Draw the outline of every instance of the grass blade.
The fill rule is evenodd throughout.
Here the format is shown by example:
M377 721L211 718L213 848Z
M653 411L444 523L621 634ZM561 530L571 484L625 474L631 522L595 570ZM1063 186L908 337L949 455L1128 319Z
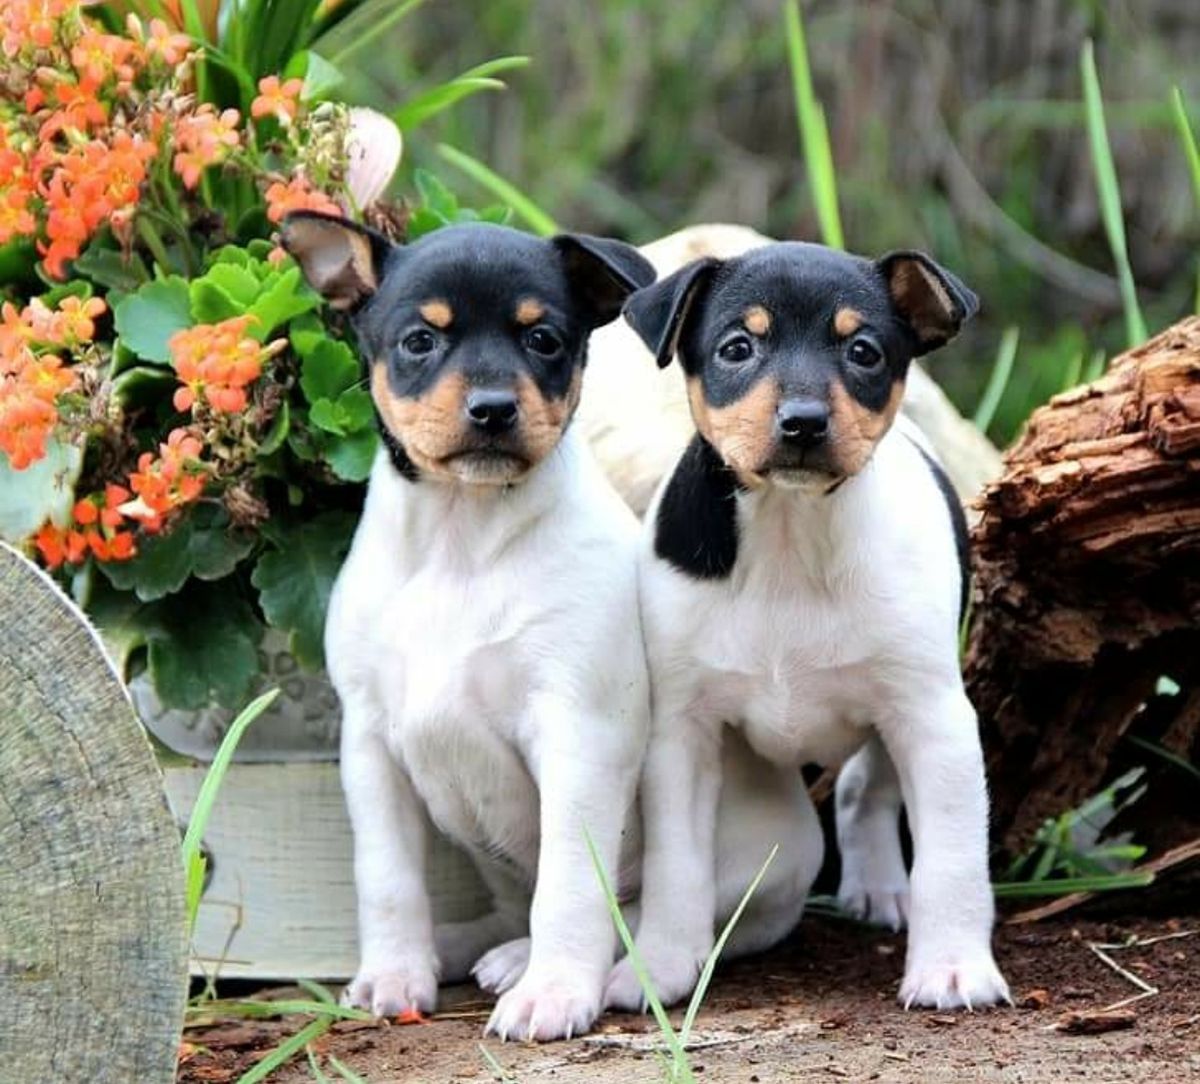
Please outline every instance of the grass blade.
M512 207L515 214L526 222L534 232L542 236L550 236L560 231L554 219L508 181L501 177L479 161L449 145L439 144L437 149L442 158L465 174L498 199Z
M311 1046L307 1046L305 1049L311 1073L317 1084L334 1084L331 1079L320 1067L317 1061Z
M315 1000L328 1005L338 1005L337 999L329 989L323 985L314 981L306 979L296 979L296 985L310 994Z
M492 77L500 73L528 67L530 63L530 57L523 55L507 55L494 58L484 62L462 73L461 78L481 78Z
M283 1042L237 1080L237 1084L256 1084L264 1079L315 1040L329 1030L333 1022L333 1017L323 1017L313 1021L288 1039Z
M505 90L507 84L495 78L461 76L451 81L433 88L410 99L393 112L392 119L403 132L409 132L464 99L486 90Z
M1171 96L1172 113L1188 165L1198 209L1200 209L1200 150L1189 120L1186 101L1180 87L1174 87Z
M328 1055L328 1062L331 1067L338 1072L346 1084L368 1084L365 1079L353 1071L332 1054Z
M685 1049L696 1017L705 997L718 959L728 939L777 854L779 847L777 843L772 848L762 866L747 888L740 901L724 927L703 967L687 1009L679 1034L680 1045Z
M787 0L784 6L785 34L800 136L807 174L824 244L840 249L845 247L839 211L835 171L824 110L815 97L801 13L798 0Z
M689 1084L695 1083L683 1046L674 1030L642 960L590 834L585 828L585 839L592 862L618 933L670 1053L674 1079Z
M981 432L986 433L992 422L1012 375L1019 342L1020 331L1018 327L1010 327L1004 331L988 381L973 417L974 424Z
M1138 747L1154 754L1200 781L1200 768L1182 756L1155 743L1130 735L1126 735L1126 740Z
M292 1015L306 1015L325 1016L341 1020L369 1021L375 1018L366 1011L317 1000L310 1001L302 999L259 1000L245 999L216 999L202 1004L198 1009L205 1019L227 1016L251 1019L266 1019Z
M425 2L422 0L404 0L376 21L370 23L352 37L350 41L329 60L335 67L341 67L348 57L372 42Z
M1142 343L1149 337L1137 298L1136 289L1128 254L1119 188L1105 121L1103 101L1095 62L1093 41L1089 38L1084 44L1081 56L1081 66L1087 125L1103 221L1116 266L1125 315L1128 345L1132 347Z
M1104 349L1097 349L1090 357L1084 369L1082 376L1084 383L1092 383L1104 375L1107 358Z
M993 883L992 888L996 898L1021 898L1039 896L1058 896L1081 892L1096 892L1141 887L1151 884L1155 878L1153 872L1146 871L1115 874L1096 877L1081 877L1019 882Z
M187 919L189 932L194 926L202 889L206 863L201 850L201 843L219 788L227 771L237 745L246 729L279 695L279 689L273 689L256 698L235 719L222 741L210 765L193 806L181 849L186 881Z
M478 1044L481 1055L495 1079L502 1084L516 1084L515 1079L507 1073L490 1051L482 1044Z

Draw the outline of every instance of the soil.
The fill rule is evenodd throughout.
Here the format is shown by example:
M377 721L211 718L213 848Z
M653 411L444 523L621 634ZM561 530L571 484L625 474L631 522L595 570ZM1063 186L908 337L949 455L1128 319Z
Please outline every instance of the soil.
M1010 982L1017 1007L972 1014L901 1010L894 1001L904 958L904 938L833 918L807 917L791 940L770 953L720 968L696 1027L691 1057L696 1079L738 1084L804 1081L954 1082L1021 1084L1068 1081L1170 1084L1200 1079L1200 919L1073 921L1069 917L1030 925L998 927L995 943L998 962ZM408 1025L343 1023L314 1045L318 1060L334 1080L325 1058L330 1053L371 1084L477 1082L497 1080L478 1047L484 1045L515 1083L656 1084L665 1079L655 1052L659 1033L648 1017L606 1015L591 1037L540 1046L481 1040L490 1002L471 986L443 990L441 1011L427 1022ZM178 1084L230 1084L301 1024L294 1017L281 1022L240 1021L187 1031L190 1048L181 1065ZM1105 964L1089 947L1089 942L1125 945L1108 953L1117 964L1159 991L1127 1005L1126 1028L1099 1034L1071 1034L1055 1027L1067 1012L1091 1014L1138 994L1138 987ZM303 1057L267 1077L279 1084L316 1080Z

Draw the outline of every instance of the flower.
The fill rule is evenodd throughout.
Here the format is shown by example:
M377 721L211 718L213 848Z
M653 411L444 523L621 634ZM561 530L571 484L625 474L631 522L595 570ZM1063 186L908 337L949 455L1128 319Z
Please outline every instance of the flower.
M175 392L173 402L177 410L189 411L203 398L213 410L224 413L236 413L245 409L248 402L245 388L260 377L264 361L285 347L286 341L278 340L265 346L245 333L254 317L243 315L212 325L200 325L174 333L168 344L181 385Z
M366 208L383 194L400 162L403 144L400 129L387 117L372 109L356 107L349 110L350 126L346 144L347 163L346 184L355 206L360 209Z
M223 162L240 142L238 127L241 115L234 109L227 109L218 114L212 105L203 105L194 113L179 120L175 134L178 149L173 162L174 170L183 180L185 187L191 189L196 187L205 168Z
M261 79L258 84L259 94L251 103L251 116L257 120L272 115L285 127L289 126L296 116L298 101L304 84L302 79L294 78L281 83L277 76L268 76Z
M264 194L268 205L267 216L272 223L278 223L289 213L300 210L310 210L333 214L341 214L341 208L330 197L311 187L306 179L301 176L296 176L286 183L276 182L270 185Z
M196 500L202 495L209 470L199 459L202 449L201 441L186 429L177 428L169 434L167 442L160 443L158 459L149 451L139 457L137 471L130 475L130 488L138 497L121 505L119 509L122 514L139 522L150 534L160 530L167 515L176 509Z
M0 449L7 455L11 468L20 472L45 456L47 442L58 420L57 410L32 388L7 380L0 394Z

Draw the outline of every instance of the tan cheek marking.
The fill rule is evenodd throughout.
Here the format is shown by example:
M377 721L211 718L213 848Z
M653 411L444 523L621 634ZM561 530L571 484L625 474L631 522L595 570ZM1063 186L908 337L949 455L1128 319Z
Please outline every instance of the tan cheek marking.
M835 381L830 387L830 403L831 423L830 451L833 466L841 475L857 474L866 464L879 441L890 427L900 406L904 392L904 381L894 383L888 400L881 411L870 410L854 400L839 381Z
M755 384L745 396L728 406L715 408L706 402L699 377L691 377L688 381L688 397L697 429L716 450L744 484L753 486L761 482L760 473L773 452L775 443L774 429L780 391L774 381L764 379Z
M452 309L448 302L442 299L432 299L421 304L418 310L422 318L433 327L443 330L451 325L454 317Z
M521 438L527 458L533 464L540 462L556 447L579 402L582 383L582 371L577 369L573 374L566 396L560 399L549 399L544 397L534 381L526 375L517 380L517 393L520 412Z
M543 318L546 312L545 306L534 298L522 299L518 305L515 314L516 322L523 326L531 326Z
M371 373L372 395L384 423L419 469L425 472L447 474L442 462L461 448L464 434L463 411L466 383L461 373L453 372L444 377L424 395L417 399L399 397L393 394L388 383L386 362L376 362Z
M750 333L758 337L766 336L771 326L771 317L769 313L764 307L755 305L748 308L743 315L743 324Z
M834 319L834 331L840 338L846 338L854 334L864 324L864 318L860 312L850 307L842 307L837 310Z

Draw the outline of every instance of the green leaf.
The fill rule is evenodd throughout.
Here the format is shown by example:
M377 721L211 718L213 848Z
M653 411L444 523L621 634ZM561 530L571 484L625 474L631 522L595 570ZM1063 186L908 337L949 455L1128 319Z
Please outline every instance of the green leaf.
M340 437L336 437L332 439L325 453L325 458L336 475L345 481L356 482L364 481L369 477L379 444L378 433L373 429L365 429Z
M364 387L354 386L342 393L337 401L345 429L349 432L356 432L373 426L375 418L374 402L370 394Z
M270 625L289 632L292 654L305 666L317 669L323 662L323 636L326 612L334 581L350 545L357 517L343 511L327 511L310 520L279 529L276 533L277 548L267 551L258 559L251 581L260 590L260 605Z
M169 276L163 279L146 283L116 305L113 315L116 333L128 347L145 360L162 363L170 362L169 340L177 331L193 326L188 285L182 277Z
M344 76L337 67L314 51L307 51L307 65L304 76L304 85L301 95L302 100L307 102L324 98L337 86L342 83Z
M312 403L309 413L309 418L312 424L323 431L342 436L346 431L337 403L327 398L321 398Z
M118 251L93 243L72 263L72 272L82 276L106 288L132 292L150 280L150 274L140 256L133 252L128 259Z
M195 710L215 704L233 708L244 701L259 673L258 645L263 629L233 578L218 584L190 584L177 596L153 607L155 625L148 631L150 672L156 692L165 707Z
M1200 150L1188 116L1187 104L1181 89L1177 86L1172 88L1171 99L1172 115L1188 166L1197 207L1200 210Z
M216 324L239 315L244 311L244 306L240 305L223 289L215 283L206 279L200 279L192 282L189 289L192 313L197 323L204 324Z
M446 144L439 144L437 151L442 158L463 172L497 198L512 207L515 213L527 223L534 232L542 236L549 236L559 232L558 226L550 215L545 212L511 183L497 174L481 162Z
M120 372L112 381L112 393L117 402L126 410L148 408L168 399L179 385L175 374L158 366L138 365Z
M45 457L19 472L12 468L6 455L0 452L0 539L20 546L48 520L62 527L68 522L75 499L74 486L81 470L83 455L78 447L51 439L47 443Z
M458 202L456 197L436 175L425 169L417 169L414 174L414 183L420 197L422 206L448 221L453 221L458 210Z
M402 132L408 133L461 100L485 90L506 90L505 83L497 79L459 77L413 97L393 112L392 119Z
M289 339L293 350L302 358L306 358L319 343L330 337L328 331L320 318L313 314L307 314L294 319L289 325Z
M449 219L426 207L417 207L410 215L407 225L407 236L409 243L418 239L418 238L450 224Z
M290 407L287 399L282 399L278 411L272 420L271 426L259 445L258 454L260 458L271 455L281 447L290 429Z
M358 382L360 378L360 365L353 352L344 342L324 337L312 346L302 357L300 385L310 404L322 399L334 400L343 392Z
M319 297L303 280L299 267L291 266L281 273L273 282L269 281L255 302L246 310L255 318L248 331L257 341L264 341L276 328L293 318L316 309L320 301Z
M140 540L137 556L128 561L103 563L99 565L113 586L121 590L132 590L145 603L179 592L191 577L211 581L227 577L253 547L253 537L248 533L231 530L227 513L221 508L205 504L180 518L169 531Z

